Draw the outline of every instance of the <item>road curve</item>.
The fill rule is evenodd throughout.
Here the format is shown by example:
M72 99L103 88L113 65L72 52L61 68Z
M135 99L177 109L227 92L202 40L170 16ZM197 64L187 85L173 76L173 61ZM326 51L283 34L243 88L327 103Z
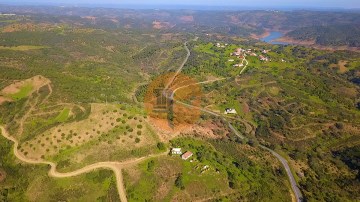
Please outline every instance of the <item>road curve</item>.
M303 196L301 192L298 187L294 177L291 171L287 161L280 155L274 151L262 145L260 145L260 147L268 151L272 154L281 162L285 169L289 179L293 193L295 194L296 200L298 202L302 202L303 200ZM183 86L182 86L178 88L173 91L169 98L175 102L179 103L185 106L195 108L215 116L220 117L226 122L228 123L228 126L234 133L237 136L241 139L247 139L235 129L230 122L228 122L224 116L204 108L199 107L188 104L174 99L174 95L176 91L176 90L190 86L195 84L187 85ZM176 73L174 77L175 80L175 78L181 71L183 67L190 55L190 52L187 46L187 42L184 43L185 47L188 53L188 54L184 62L180 67ZM241 75L246 69L249 63L248 62L244 56L244 60L243 58L242 63L246 62L246 64L242 70L241 70L239 75ZM209 80L211 81L200 82L196 84L203 84L213 82L218 80ZM169 83L168 87L170 85L173 80Z
M131 159L127 161L121 162L100 162L86 166L78 170L66 173L61 173L56 170L56 164L52 162L32 159L26 157L21 154L18 150L19 143L14 137L10 136L5 127L1 126L0 125L1 135L14 143L13 150L15 156L20 160L26 163L31 164L43 164L50 165L49 176L57 178L64 178L77 176L86 173L91 172L98 169L105 169L112 170L115 174L118 193L121 201L123 202L127 202L126 193L125 188L123 184L123 177L121 171L123 167L129 166L140 162L145 160L149 158L157 157L167 155L167 151L162 153L139 158L135 159Z
M173 77L165 87L164 89L168 89L171 84L172 84L176 77L182 70L189 58L191 54L191 53L187 45L189 41L185 41L187 42L184 42L184 46L187 53L186 57L183 61L182 63L176 71ZM199 37L195 37L192 41L196 41L198 38Z
M289 165L288 164L287 160L280 155L274 151L262 145L258 145L262 148L270 152L271 153L281 162L285 169L289 179L291 186L296 198L296 201L299 202L303 201L303 196L298 186L297 185L296 181L292 173Z

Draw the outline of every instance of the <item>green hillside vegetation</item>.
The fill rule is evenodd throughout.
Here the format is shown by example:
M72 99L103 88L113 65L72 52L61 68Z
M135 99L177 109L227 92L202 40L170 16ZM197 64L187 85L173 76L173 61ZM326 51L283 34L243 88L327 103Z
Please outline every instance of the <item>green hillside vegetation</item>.
M123 171L128 201L183 201L200 200L227 201L291 201L291 188L285 170L277 159L258 145L269 147L287 159L306 201L351 201L360 199L359 189L360 101L360 53L348 51L328 51L298 46L269 45L247 37L251 34L262 34L264 28L270 29L274 27L286 30L298 30L290 33L298 36L300 40L314 39L323 45L339 45L358 46L358 27L350 26L360 15L356 13L299 11L295 12L245 11L212 12L208 11L145 11L135 18L139 11L111 9L61 8L50 7L41 14L28 14L24 16L0 17L0 89L37 75L45 77L48 82L41 85L24 85L14 94L7 95L14 100L0 103L0 123L19 143L18 152L29 159L50 161L56 163L59 172L70 172L90 164L107 161L128 161L135 158L139 162L124 166ZM11 150L12 144L0 136L0 172L6 172L5 181L0 183L0 201L119 201L113 172L100 170L70 178L56 179L47 176L48 166L20 164ZM201 107L219 114L214 116L204 110L194 128L166 136L148 117L141 102L150 83L161 74L177 70L187 55L183 44L187 40L191 55L180 72L201 82L218 79L222 80L199 84L202 88ZM191 160L184 161L178 156L165 155L168 146L195 153ZM153 28L154 19L171 23L163 28ZM247 52L245 58L230 55L239 47ZM238 114L223 115L225 108L235 108ZM240 139L229 127L229 123L248 140ZM10 8L21 13L23 7ZM260 55L266 57L269 61L260 61ZM65 11L74 12L73 16L67 15ZM82 16L93 16L96 21ZM149 154L158 156L145 159ZM324 26L314 29L319 23ZM316 24L312 23L317 16Z
M249 138L255 138L261 143L267 145L288 156L300 183L300 187L307 200L325 200L329 201L348 200L359 197L354 191L359 184L356 173L357 169L345 159L343 163L337 158L332 155L332 151L338 151L345 146L358 145L360 138L355 134L359 134L360 114L357 107L360 92L359 87L348 78L360 71L360 66L353 66L353 70L347 74L340 73L331 66L337 66L339 60L356 61L359 57L359 53L343 52L336 52L332 53L301 47L285 46L266 46L257 45L245 47L261 51L265 49L271 50L266 55L272 60L268 62L262 62L256 57L251 56L247 57L249 64L247 71L241 76L232 76L237 72L239 67L227 67L226 62L231 56L227 55L228 48L218 49L214 47L206 49L214 52L204 51L198 48L194 48L194 56L183 71L204 81L207 76L225 77L229 79L205 85L203 94L208 95L204 98L203 106L209 106L222 112L225 107L235 108L239 113L235 116L234 125L241 133ZM246 125L252 125L256 130L248 134ZM246 103L249 107L249 111L244 114L245 107L239 103ZM208 47L208 44L198 43L193 47ZM352 160L356 161L357 157L350 155ZM318 189L327 190L326 194ZM324 181L320 179L328 179L331 181ZM330 183L336 180L340 183ZM283 58L286 62L280 62ZM240 43L239 47L244 48Z
M56 178L52 178L47 175L49 167L36 165L20 164L16 159L12 152L12 144L1 136L0 138L0 156L1 160L0 171L6 173L6 178L0 184L0 201L57 201L61 200L78 201L101 200L118 201L119 199L114 178L111 171L95 171L75 177L58 179Z
M359 25L333 25L331 26L322 26L306 27L297 29L286 34L286 36L290 37L296 40L305 41L309 41L314 40L316 44L327 46L341 46L360 47L360 30Z
M206 198L210 200L231 201L247 200L254 201L272 200L277 201L285 201L290 200L290 194L287 187L286 177L284 171L273 157L265 155L256 149L246 145L241 145L225 141L214 141L210 144L205 140L186 138L180 138L171 141L172 146L180 147L185 151L190 151L194 153L194 157L186 161L182 160L178 155L163 157L146 161L138 166L135 171L131 168L125 170L125 182L128 192L129 201L142 201L146 200L163 201L170 201L178 199L195 200L201 200ZM251 153L252 155L258 152L262 154L257 154L251 160L247 156ZM134 171L140 175L137 179L132 179Z

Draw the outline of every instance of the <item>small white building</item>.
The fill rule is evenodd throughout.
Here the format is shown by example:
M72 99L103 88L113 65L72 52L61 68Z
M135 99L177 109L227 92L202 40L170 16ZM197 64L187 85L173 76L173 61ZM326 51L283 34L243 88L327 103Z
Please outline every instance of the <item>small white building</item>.
M228 62L234 62L234 59L229 59Z
M231 108L226 108L224 114L237 114L236 110Z
M182 153L181 148L172 148L171 151L172 154L175 155L181 155Z

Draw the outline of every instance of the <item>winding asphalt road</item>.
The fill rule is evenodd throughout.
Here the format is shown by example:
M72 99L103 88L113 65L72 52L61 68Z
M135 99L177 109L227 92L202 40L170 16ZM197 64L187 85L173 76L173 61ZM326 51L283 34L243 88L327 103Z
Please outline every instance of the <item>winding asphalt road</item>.
M303 196L298 186L289 166L287 160L280 155L274 151L262 145L258 145L262 148L268 151L273 154L276 158L278 158L280 162L281 162L284 167L289 178L289 179L291 186L296 198L296 201L299 202L303 201Z
M300 190L292 173L289 165L286 159L284 158L279 154L269 148L266 147L262 145L258 145L262 148L268 151L273 155L281 162L285 169L288 176L291 187L294 194L297 202L302 202L303 200L303 196ZM195 84L189 84L191 85L187 85L179 87L172 92L172 93L168 98L172 100L185 106L194 108L210 114L218 117L222 117L223 120L227 122L230 129L241 139L246 139L246 137L245 137L236 130L230 122L228 122L224 116L206 109L188 104L174 99L174 95L177 90L183 88L191 86ZM188 55L186 59L180 67L169 84L168 83L167 87L170 86L173 81L176 77L181 71L183 67L190 55L190 52L187 46L187 41L184 45L188 53ZM243 58L242 63L246 62L246 64L242 70L241 70L239 75L241 75L246 69L249 63L248 62L244 56L244 60ZM214 79L216 80L205 81L197 83L196 84L203 84L212 82L220 80L224 80L222 79Z
M14 143L13 150L16 157L22 161L31 164L45 164L50 166L49 176L58 178L71 177L79 175L93 171L97 169L107 169L111 170L115 173L118 191L121 202L127 202L126 193L123 182L123 179L121 171L122 167L132 165L140 162L149 158L165 155L168 153L166 152L155 155L151 155L144 157L123 162L101 162L89 165L85 167L75 171L66 173L61 173L56 170L56 164L52 162L36 160L30 159L22 155L17 149L19 145L18 141L9 134L3 126L0 126L1 134L7 139ZM270 152L277 158L278 158L285 168L287 174L293 191L296 197L297 202L302 202L302 195L297 185L294 177L291 172L290 168L286 160L274 151L264 146L260 145L260 147ZM165 89L168 88L175 79L178 74L179 74L186 63L190 55L190 51L187 46L187 42L185 42L184 45L187 52L186 58L181 65L174 76ZM196 108L204 112L217 116L221 116L223 120L227 121L225 117L209 110L200 107L196 107L179 101L173 100L184 105L191 107ZM228 122L229 127L238 137L242 139L247 139L242 135ZM247 63L241 71L240 74L244 72L249 62L244 58L243 62L245 61ZM216 80L200 82L197 84L203 84L212 82L223 79L214 79ZM179 87L172 93L171 98L173 98L175 91L181 88L187 87L192 85Z

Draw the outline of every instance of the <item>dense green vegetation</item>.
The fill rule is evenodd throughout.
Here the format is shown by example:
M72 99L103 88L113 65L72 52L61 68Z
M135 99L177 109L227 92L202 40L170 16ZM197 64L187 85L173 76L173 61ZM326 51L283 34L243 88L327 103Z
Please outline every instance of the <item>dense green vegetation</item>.
M209 106L213 109L223 111L225 107L235 108L239 113L233 117L239 119L232 121L238 131L252 140L250 144L255 145L259 142L289 156L306 200L313 201L322 200L331 201L350 200L359 196L355 193L359 184L357 177L357 149L342 151L345 146L358 145L358 140L360 113L358 109L360 90L353 78L357 78L360 67L357 62L360 54L346 51L331 52L316 50L303 47L254 45L250 46L238 45L245 49L251 48L258 54L266 55L272 60L268 62L260 62L258 57L248 56L249 65L247 70L242 76L233 76L238 74L239 68L228 66L229 52L234 47L218 48L206 42L199 41L193 44L193 50L194 54L184 71L188 74L203 80L210 76L224 77L228 79L204 86L204 94L211 95L204 98L203 106ZM339 71L339 61L347 61L345 73ZM246 124L256 128L251 133L247 132ZM333 151L337 151L339 158L333 156ZM270 51L265 54L260 52L266 49ZM346 153L349 159L343 158Z
M16 81L26 79L40 74L51 81L50 85L35 89L29 85L22 87L19 92L9 95L14 101L6 101L0 105L0 122L21 144L19 150L28 156L27 146L37 153L43 152L40 158L58 163L58 169L65 172L101 161L120 161L131 158L137 158L166 151L168 143L163 143L147 121L141 104L149 82L161 73L172 71L179 67L186 55L183 43L197 36L199 40L188 42L191 55L181 72L202 82L219 77L224 79L201 85L203 91L202 106L223 115L225 108L234 108L238 113L224 116L243 135L249 140L246 144L232 133L223 119L203 113L196 126L210 130L197 132L170 141L171 146L194 152L191 162L182 160L177 156L164 156L147 160L124 171L129 201L203 200L209 198L220 201L290 201L290 189L285 172L279 162L266 151L259 148L260 144L269 147L287 158L306 201L351 201L360 199L359 191L360 71L359 53L347 51L326 51L297 46L268 45L245 37L251 34L260 34L266 29L294 30L288 36L301 40L314 40L321 45L359 47L358 13L298 11L294 12L248 11L231 12L191 11L137 11L110 9L62 8L50 7L41 14L31 14L24 16L0 16L0 89ZM78 201L118 201L114 178L110 171L99 171L67 179L54 179L46 176L49 167L19 164L11 152L11 144L0 136L1 171L6 171L6 179L0 186L0 201L57 201L61 200ZM242 58L229 55L238 48L252 49L246 56L247 68L240 76L244 66L233 66L242 62ZM91 117L93 103L107 103L103 106L114 106ZM0 7L0 11L23 11L23 7L7 8ZM152 27L155 20L162 21L163 27ZM270 59L266 62L259 60L259 54ZM84 122L89 119L87 125L70 125ZM228 44L218 48L215 43ZM74 12L73 16L63 15L68 12ZM94 15L96 19L81 17ZM39 7L32 7L33 11L38 11ZM105 126L111 129L101 131ZM138 102L135 107L134 96Z
M286 34L286 36L290 37L296 40L305 41L310 41L314 40L316 44L326 46L341 46L360 47L360 29L358 25L333 25L331 26L320 26L308 27L297 29Z
M128 192L129 201L141 201L145 200L166 201L170 201L177 198L196 199L200 200L211 196L211 200L228 201L239 201L243 200L256 201L285 201L290 200L290 195L286 179L285 172L278 162L273 157L269 158L265 153L248 145L241 145L231 141L223 140L213 141L197 139L189 138L180 138L170 141L173 146L180 147L185 151L190 151L194 153L194 157L191 158L191 162L182 160L178 155L158 158L150 160L139 165L136 172L141 172L140 177L134 180L130 174L134 172L133 168L125 171L125 182ZM249 159L248 155L253 155L253 158ZM161 187L165 192L159 191Z

